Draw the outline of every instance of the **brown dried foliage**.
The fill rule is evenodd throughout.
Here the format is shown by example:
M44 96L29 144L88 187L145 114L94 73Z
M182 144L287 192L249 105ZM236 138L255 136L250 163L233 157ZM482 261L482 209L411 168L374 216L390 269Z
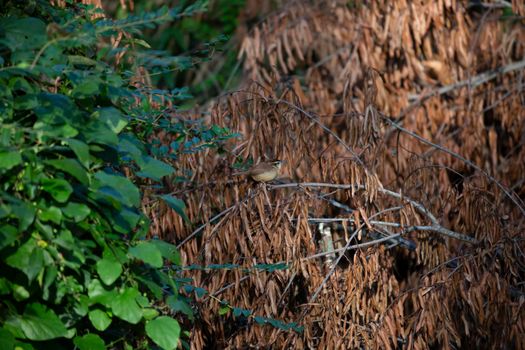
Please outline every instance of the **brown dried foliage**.
M192 331L192 348L364 348L391 349L464 348L525 349L524 216L518 205L523 207L525 160L525 122L522 60L525 55L525 25L521 16L513 21L502 20L499 7L469 8L463 1L408 1L359 3L290 1L245 35L239 56L244 59L244 70L251 80L246 87L221 99L213 108L210 121L244 134L242 144L228 143L229 154L223 157L210 152L184 155L175 165L180 169L192 169L192 185L166 184L165 190L186 200L190 221L208 225L180 247L186 264L236 264L249 268L257 263L289 262L290 270L272 272L231 270L191 271L194 284L237 307L251 310L253 314L303 324L304 333L287 332L218 314L219 305L214 298L204 298L199 305L199 319ZM407 237L417 242L416 252L376 245L348 252L331 276L323 258L304 259L320 252L319 234L307 218L352 218L371 227L372 218L408 226L433 224L409 202L381 193L383 187L398 192L418 202L437 217L441 226L475 238L478 244L462 242L433 231L413 231ZM231 166L238 156L262 160L276 158L287 160L283 171L290 181L364 185L367 190L260 186L232 176ZM197 228L185 226L180 218L166 208L144 205L154 218L152 231L168 241L181 242ZM463 161L390 126L392 119L414 133L470 160L481 172ZM320 193L357 210L351 215L322 198ZM523 3L512 1L514 13L524 16ZM500 188L515 190L514 203ZM486 80L483 74L507 66ZM351 225L340 235L348 237L354 230ZM483 172L500 180L500 187ZM167 144L171 136L159 135ZM322 286L315 301L311 296Z

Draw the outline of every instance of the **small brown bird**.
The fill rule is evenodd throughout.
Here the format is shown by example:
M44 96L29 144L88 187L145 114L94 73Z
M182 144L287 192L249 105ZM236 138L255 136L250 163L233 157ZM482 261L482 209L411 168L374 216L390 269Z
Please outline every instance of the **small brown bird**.
M247 175L251 177L254 181L261 182L267 182L271 181L275 179L279 176L280 171L283 161L278 160L271 162L262 162L251 167L247 171L238 173L234 173L233 175Z

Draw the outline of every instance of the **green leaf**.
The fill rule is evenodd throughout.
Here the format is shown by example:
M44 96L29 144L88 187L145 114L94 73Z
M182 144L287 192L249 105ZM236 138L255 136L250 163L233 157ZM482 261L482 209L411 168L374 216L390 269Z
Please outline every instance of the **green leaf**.
M106 330L109 325L111 324L112 320L108 315L107 313L101 310L97 309L96 309L89 312L88 316L90 320L93 325L97 330L102 331Z
M75 98L86 98L95 95L99 93L102 82L101 80L92 76L90 76L84 79L71 90L71 95Z
M90 159L89 150L89 146L85 143L84 142L77 139L67 139L66 141L69 146L73 151L79 160L82 165L87 168L89 167Z
M13 90L14 91L21 91L25 93L26 94L34 93L36 89L35 88L28 80L23 77L19 76L15 76L9 80L9 88Z
M154 244L161 253L164 258L177 265L181 266L182 263L181 260L180 254L175 245L169 243L162 240L155 239L148 242Z
M0 152L0 169L3 169L8 170L21 163L22 159L21 155L19 151L12 151L10 152Z
M53 242L67 250L72 251L79 248L78 247L78 241L75 239L70 231L66 229L62 229L64 230L61 230L57 237L53 240Z
M92 118L90 121L82 131L82 135L86 138L86 142L91 144L90 147L91 152L97 150L92 143L99 143L97 144L116 146L118 143L118 138L116 134L101 121L97 119Z
M208 292L207 290L203 288L190 285L184 285L183 287L186 293L196 292L195 293L198 298L202 298L204 295L208 294Z
M145 308L152 306L149 300L145 295L141 294L135 298L135 299L140 307ZM144 310L143 311L144 313Z
M106 307L110 307L116 297L116 291L113 289L106 289L98 279L92 279L87 286L88 293L89 299L90 304L98 303Z
M140 194L138 188L128 179L122 176L108 174L102 171L98 171L94 176L98 183L94 187L99 193L108 196L112 196L116 200L127 206L138 207L140 203Z
M64 172L71 175L83 184L88 186L89 180L88 174L85 168L75 159L56 159L52 160L47 160L43 162L55 168Z
M136 137L127 133L119 135L119 139L118 150L121 155L129 157L137 162L140 162L142 158L142 154L145 152L141 148L140 141L136 139Z
M38 105L38 96L34 94L25 94L27 95L19 96L15 97L14 104L14 108L18 110L29 110L37 107Z
M0 250L1 250L6 247L11 245L17 239L18 233L17 229L14 226L6 224L1 226L0 227Z
M5 42L12 51L32 49L37 48L45 43L47 38L46 33L46 26L44 22L39 19L31 17L18 18L14 17L9 17L1 19L0 24L5 34Z
M11 287L13 294L13 298L14 296L15 300L20 302L21 301L28 299L30 296L30 294L28 290L23 286L16 284L12 284Z
M77 203L73 202L69 202L66 206L62 208L62 212L68 217L73 219L76 222L80 222L84 220L91 212L90 208L84 204Z
M155 298L159 300L162 300L163 294L163 290L162 285L161 285L149 277L144 278L137 276L136 275L135 279L140 282L150 290Z
M8 265L12 267L16 268L24 272L28 278L30 282L40 273L44 266L44 260L43 249L38 246L36 240L33 238L31 238L21 246L11 255L5 260Z
M168 350L175 349L178 345L180 334L181 329L179 324L176 320L166 316L161 316L146 323L146 333L150 339L151 339L159 346L163 349Z
M95 117L97 117L109 127L111 131L112 131L116 134L120 133L124 128L127 124L127 121L122 116L121 112L117 109L113 107L108 107L106 108L101 108L95 112Z
M282 263L268 264L257 264L253 266L253 269L256 269L265 271L272 272L280 270L285 270L290 268L290 267L287 263L281 262Z
M110 222L115 231L126 234L133 230L143 216L143 214L138 210L134 208L130 209L126 208L122 208L118 213L111 213L111 215L107 215L107 218Z
M181 312L187 316L190 321L194 321L194 315L193 311L187 302L186 302L179 297L172 295L171 295L166 298L166 302L169 307L175 312Z
M149 156L144 156L140 162L137 162L141 169L141 171L137 172L136 175L143 177L152 179L156 181L160 181L164 176L170 175L174 173L175 169L168 164L156 159Z
M69 124L57 125L53 125L53 121L38 121L33 125L33 129L40 135L40 139L43 141L49 138L64 138L73 137L78 134L78 130L70 125ZM45 113L44 118L49 118L50 114ZM42 139L45 134L45 137Z
M260 316L255 316L254 318L255 322L261 325L263 325L267 323L267 318Z
M150 264L153 267L159 268L163 266L163 261L161 252L154 243L143 241L134 246L129 248L130 255L138 259L142 260L146 263Z
M36 229L40 232L45 240L51 240L55 237L55 233L52 226L44 224L41 220L36 220L35 225Z
M136 38L132 38L130 41L138 45L142 46L146 48L151 49L151 46L144 40Z
M31 344L18 341L17 341L15 345L15 346L14 350L35 350L35 349Z
M27 339L34 340L48 340L56 338L64 337L67 335L68 331L65 326L60 320L53 310L48 310L44 305L37 303L28 304L23 315L12 315L6 320L6 324L21 330Z
M0 203L0 219L7 217L11 212L11 206L10 206L5 203Z
M30 17L19 18L13 17L2 18L0 21L0 27L4 33L2 43L9 47L12 53L10 58L12 63L27 62L34 58L34 50L44 45L47 39L45 23L39 19Z
M78 336L74 338L74 343L79 349L80 350L104 350L106 349L105 344L102 338L95 334L87 334L81 337Z
M142 310L137 303L136 299L140 294L138 290L134 288L126 288L123 292L116 297L111 304L112 312L113 310L114 315L132 324L137 324L142 318Z
M232 309L227 305L223 305L219 308L219 312L218 312L220 316L227 314Z
M45 131L50 134L46 136L54 136L62 138L72 137L78 134L78 131L71 125L71 122L78 120L80 114L78 108L75 104L74 101L67 96L60 93L54 93L42 92L38 95L39 101L39 106L33 110L37 116L39 120L33 125L33 129Z
M18 202L11 205L11 211L14 217L19 220L19 230L22 231L26 230L33 222L35 217L36 211L35 207L30 204L23 202Z
M43 290L42 297L44 300L48 300L49 294L49 289L51 285L55 282L56 278L58 275L58 270L56 266L51 265L51 266L46 267L45 275L43 283Z
M143 315L145 320L148 321L153 319L158 316L159 316L159 312L156 309L152 308L146 308L144 309L143 310Z
M95 66L97 66L97 61L94 60L84 56L76 55L68 55L67 57L70 64L73 65Z
M45 221L51 221L55 223L56 224L60 224L60 223L62 219L62 212L59 208L54 206L51 206L47 208L42 209L38 216L40 220Z
M146 238L150 229L151 225L151 220L143 215L137 226L132 236L132 240L135 241L141 240Z
M234 307L233 308L233 315L234 317L238 317L242 315L242 316L247 317L248 317L251 315L251 311L250 310Z
M89 297L83 294L82 294L78 296L78 300L75 300L73 309L76 314L82 317L86 316L88 314L89 308ZM71 293L72 294L75 292Z
M155 281L159 281L158 284L164 287L163 292L164 290L168 291L167 287L171 287L171 292L177 294L179 289L178 285L175 280L175 278L168 273L171 269L167 271L164 271L160 269L156 269L156 270L151 271L152 276L153 276Z
M97 272L104 283L108 286L115 282L122 272L122 265L115 259L107 258L103 258L97 262L96 266Z
M42 179L42 187L46 192L50 193L55 200L61 203L66 202L73 191L72 187L66 180L53 178L54 179Z
M189 223L189 220L185 212L186 207L183 201L177 198L170 195L163 195L159 197L162 198L165 202L183 218L185 222Z
M14 349L15 343L15 338L13 334L7 330L3 328L0 328L0 349L10 349L8 350Z
M122 264L127 264L129 260L128 253L128 247L124 246L111 245L111 249L105 249L103 252L103 257L106 258L111 259L115 259L121 263Z

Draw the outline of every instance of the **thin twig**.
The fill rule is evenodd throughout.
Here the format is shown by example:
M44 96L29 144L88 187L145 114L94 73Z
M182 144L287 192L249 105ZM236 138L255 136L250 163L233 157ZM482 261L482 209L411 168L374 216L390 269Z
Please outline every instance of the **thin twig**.
M436 217L421 204L399 193L382 188L378 188L377 191L383 194L393 197L397 199L406 201L414 207L419 212L428 218L432 223L433 231L438 232L449 237L471 243L478 243L475 238L446 229L440 225ZM357 184L344 184L322 183L307 182L305 183L294 183L275 185L270 186L270 189L298 187L321 187L347 189L366 190L366 186Z
M469 160L465 158L459 154L448 149L440 145L436 144L401 126L397 123L392 120L387 116L381 113L379 113L385 121L386 121L390 124L395 128L413 137L423 143L433 147L440 151L448 154L460 160L469 166L480 172L497 185L505 194L519 209L525 217L525 209L503 184L501 183L487 172Z
M194 231L181 242L176 246L178 250L179 249L186 243L201 232L203 230L204 230L207 225L212 223L219 218L227 214L235 208L240 205L255 197L259 192L260 191L257 191L238 202L216 215L205 223L203 224ZM215 227L214 230L216 229Z
M231 283L227 285L212 293L202 301L204 302L211 297L215 297L228 289L235 286L238 283L240 283L247 279L251 277L251 275L245 275L239 279L239 281Z
M306 111L300 107L296 105L285 100L280 99L275 101L277 104L282 103L298 111L311 120L324 130L331 135L353 156L354 160L366 170L367 169L365 165L359 157L350 146L343 141L336 133L326 126L317 118L312 114Z
M522 61L514 62L504 66L496 68L496 69L482 73L471 78L467 79L451 84L444 86L433 91L429 93L421 95L409 95L409 101L416 101L427 98L433 96L438 96L446 93L453 90L466 86L473 88L493 79L500 75L513 71L518 70L525 68L525 60Z
M281 295L277 303L278 306L281 305L281 304L284 299L284 297L290 288L294 280L297 275L297 272L293 272L292 277L291 275L290 279Z
M369 220L369 223L373 225L400 228L407 230L414 231L432 231L442 233L442 226L434 226L417 225L405 226L399 223L373 220ZM352 218L308 218L307 220L308 222L319 223L342 222L353 222L356 220Z
M444 227L426 226L410 226L404 228L402 233L394 234L370 241L333 250L334 251L318 253L301 259L301 261L305 261L310 260L321 257L331 254L336 253L342 253L351 250L353 250L370 246L385 242L385 241L394 240L401 237L406 234L413 231L427 231L438 232L446 235L450 234L449 230L442 228ZM456 233L452 231L452 233Z
M343 253L347 251L363 248L375 245L391 240L401 237L403 235L400 233L384 237L374 240L366 242L353 245L349 245L342 248L336 249L332 251L319 253L309 256L302 258L301 261L306 261L325 256L330 254L337 253ZM338 266L335 262L333 266ZM313 296L312 299L316 299ZM343 256L342 254L339 256ZM313 295L316 296L316 294Z
M319 191L314 191L314 192L318 199L326 201L330 204L348 213L353 213L355 210L344 204L331 198L327 198L328 194L325 194ZM392 244L401 245L406 248L411 250L415 250L415 243L403 238L400 238ZM388 211L395 211L403 209L403 206L399 207L394 207L386 209L381 211L382 214ZM305 190L301 188L303 191ZM338 190L334 191L335 192Z
M207 225L210 224L219 218L225 215L231 211L235 208L236 208L237 204L234 205L224 210L203 224L189 235L181 242L176 246L178 250L179 249L186 243L201 232L203 230L204 230Z

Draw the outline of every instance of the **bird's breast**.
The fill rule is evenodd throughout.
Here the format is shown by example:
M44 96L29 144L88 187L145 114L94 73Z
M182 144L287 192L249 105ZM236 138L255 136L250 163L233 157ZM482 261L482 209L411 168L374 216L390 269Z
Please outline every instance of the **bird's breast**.
M267 171L260 173L255 174L251 174L252 179L258 182L268 182L273 180L277 177L278 173L279 172L275 169L273 170Z

